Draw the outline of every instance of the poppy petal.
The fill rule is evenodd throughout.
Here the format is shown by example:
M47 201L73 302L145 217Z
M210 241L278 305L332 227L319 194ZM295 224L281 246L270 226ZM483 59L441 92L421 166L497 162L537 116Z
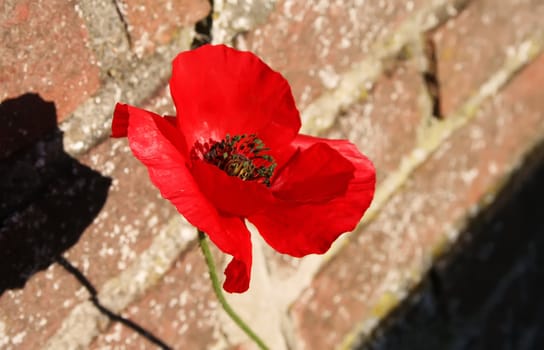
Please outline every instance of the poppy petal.
M296 135L301 125L299 113L297 109L288 83L283 76L269 68L265 63L252 53L235 50L223 45L205 45L197 49L180 53L173 62L173 70L170 85L171 92L177 112L178 126L185 136L189 149L197 142L220 141L227 135L255 134L271 149L281 148L290 144Z
M186 165L186 160L179 148L185 146L180 133L169 121L151 112L128 105L118 105L120 110L127 116L127 135L130 147L135 156L147 167L151 181L160 191L162 196L170 201L187 220L202 230L215 229L216 224L210 227L202 224L203 218L216 211L212 204L201 193Z
M135 156L147 167L151 180L160 191L162 196L170 201L183 216L193 225L207 234L217 247L224 252L233 256L233 261L226 272L225 290L232 292L242 292L248 289L251 267L251 245L249 232L241 218L220 216L216 209L200 191L186 165L185 159L176 144L180 143L185 147L179 132L170 121L155 114L129 105L120 105L117 112L127 123L126 133L129 141L129 145Z
M323 202L345 193L349 183L354 175L355 168L353 164L336 150L331 147L327 144L322 142L317 142L306 149L298 151L281 170L274 180L272 188L275 197L282 199L300 202Z
M118 138L125 137L127 136L128 124L129 120L128 105L119 103L117 103L114 110L112 122L112 130L111 137Z
M348 184L343 194L338 195L332 199L327 197L341 188L333 183L326 184L320 180L315 182L321 186L331 186L336 189L329 192L325 191L313 197L307 192L311 187L302 188L302 190L290 189L287 196L281 198L264 212L258 213L248 218L257 228L267 243L279 252L298 257L313 253L320 254L326 252L334 241L343 233L354 229L368 207L373 197L375 185L375 171L371 162L357 150L355 146L346 140L329 140L306 136L299 136L293 143L301 148L300 158L302 158L319 143L325 143L337 151L354 166L353 177L348 180ZM301 201L291 197L291 195L301 195ZM339 179L346 181L343 174ZM305 160L300 159L300 164L304 164ZM310 183L313 178L307 178ZM296 168L299 165L290 165Z
M194 160L191 169L194 178L198 184L201 191L213 204L218 210L221 213L234 216L245 217L252 214L261 209L271 196L269 191L266 186L256 181L244 181L235 176L230 176L225 172L217 167L201 160Z
M169 116L167 115L162 117L175 127L177 128L177 118L174 116Z
M242 218L236 217L232 217L220 216L220 220L223 231L219 235L223 237L214 237L214 235L209 233L210 239L215 242L214 238L222 240L227 239L230 247L223 246L224 250L218 245L222 251L233 256L232 260L225 269L225 279L223 287L227 292L234 293L240 293L244 292L249 288L252 262L252 257L250 233L247 228Z

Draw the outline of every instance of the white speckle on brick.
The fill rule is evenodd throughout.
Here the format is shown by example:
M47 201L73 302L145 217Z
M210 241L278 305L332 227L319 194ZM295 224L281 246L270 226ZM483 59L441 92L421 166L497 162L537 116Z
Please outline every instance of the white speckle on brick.
M421 161L425 159L427 155L427 153L424 149L420 148L416 148L413 153L413 157L418 161Z
M0 347L4 347L6 345L10 343L10 338L6 333L6 326L4 322L0 321Z
M326 66L322 69L318 71L318 75L321 80L322 84L328 89L332 89L338 86L340 79L339 75L335 72L333 67L329 65L327 66Z
M498 168L496 163L492 161L488 165L488 170L491 175L494 175L498 173Z
M22 331L11 337L11 342L13 345L17 345L21 344L23 340L26 335L26 331Z
M47 325L48 322L46 318L41 318L38 322L37 324L38 328L41 328Z

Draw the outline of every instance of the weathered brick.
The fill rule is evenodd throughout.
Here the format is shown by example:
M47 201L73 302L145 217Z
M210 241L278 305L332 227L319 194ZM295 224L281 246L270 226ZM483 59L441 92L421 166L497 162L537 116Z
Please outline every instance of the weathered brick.
M474 94L482 83L488 79L489 75L500 67L505 61L510 49L518 45L538 30L542 30L542 19L544 15L544 2L537 0L510 0L498 2L491 0L473 0L465 10L459 16L437 30L433 35L435 43L442 111L446 116L460 106L466 98Z
M85 228L91 223L104 204L110 184L110 180L58 151L58 147L62 147L61 138L55 138L49 143L39 143L37 147L50 153L46 155L33 154L19 162L7 163L15 168L14 173L8 168L4 171L7 184L1 187L4 202L1 209L0 243L2 247L3 263L0 268L3 277L0 283L0 293L6 289L22 287L26 279L32 274L49 266L57 256L75 244L80 238Z
M444 258L440 263L435 264L431 273L426 275L421 287L391 316L378 326L378 330L372 334L371 338L361 339L362 345L353 349L364 350L390 349L401 350L424 349L451 349L463 344L470 349L507 349L511 348L544 349L544 301L541 297L544 292L544 255L540 254L544 249L544 240L540 200L544 195L544 143L531 153L531 165L516 173L490 207L477 215L463 231L462 238Z
M109 139L79 160L83 163L97 169L101 174L112 178L111 188L103 182L104 177L81 164L75 164L65 170L68 174L54 181L43 197L35 198L31 206L3 222L0 230L4 252L14 265L15 273L32 273L51 264L56 256L72 246L64 255L85 277L95 289L100 290L104 283L120 274L150 245L153 239L175 213L175 209L163 199L148 179L146 168L135 159L129 149L126 140ZM81 284L56 264L44 272L38 272L28 281L22 290L8 291L0 297L3 313L0 319L3 323L8 341L13 342L24 336L19 334L25 330L29 333L24 348L39 348L49 337L57 332L59 326L75 305L88 296ZM18 251L22 254L18 258L12 253ZM4 261L2 269L9 268Z
M0 296L0 347L7 350L12 349L40 349L59 328L63 320L70 312L73 306L88 298L88 294L75 278L58 265L53 264L46 271L35 274L26 284L24 289L7 291Z
M256 53L275 69L279 71L289 80L299 107L303 109L310 102L324 91L336 87L340 74L348 70L351 64L358 62L366 56L374 43L389 34L411 13L423 5L427 1L409 1L400 6L396 1L360 1L354 0L337 2L300 2L283 0L276 3L276 10L271 14L267 23L248 33L245 37L247 48Z
M163 45L169 43L175 36L178 31L183 27L192 26L198 21L206 16L210 10L210 3L206 0L139 0L135 1L119 0L119 6L127 24L127 28L129 33L134 51L140 56L145 53L149 53L155 50L157 46Z
M67 256L73 264L83 269L84 274L99 288L102 284L129 266L140 253L146 250L157 235L177 212L173 206L161 196L159 191L150 181L147 168L134 157L126 139L108 139L79 159L82 163L112 178L112 185L108 194L108 198L100 213L78 243L69 251ZM165 87L141 107L162 114L172 114L174 110L169 98L169 90Z
M30 147L27 154L17 153L0 165L6 165L2 172L6 177L0 189L3 201L0 223L0 245L2 252L0 291L0 343L8 348L41 348L49 336L55 333L64 318L76 304L88 295L75 278L54 263L58 256L75 244L100 210L105 200L110 182L107 178L76 161L62 151L62 135L58 132Z
M75 10L76 1L53 0L44 1L7 0L2 3L0 14L0 37L3 44L2 55L0 62L0 84L3 88L0 94L0 100L17 97L25 93L34 92L55 103L59 121L63 119L81 103L95 92L99 86L98 69L94 63L93 53L87 48L87 31Z
M128 307L122 315L137 323L173 349L206 349L218 342L219 334L216 312L219 306L212 289L204 259L197 245L192 245L189 250L183 253L169 272L163 277L162 281L143 297ZM97 337L89 349L95 350L112 348L151 349L151 343L146 339L134 331L116 322L104 333Z
M150 245L153 239L176 212L172 205L162 198L159 192L151 183L148 177L147 170L132 154L125 139L118 140L109 139L80 159L82 163L95 169L105 176L112 177L112 182L106 203L92 224L88 228L77 244L67 254L67 258L87 276L99 290L102 284L122 271L133 262L135 258Z
M544 102L538 87L544 85L544 54L520 74L498 95L486 104L472 122L455 132L413 175L400 192L396 193L382 210L377 219L361 230L331 263L327 265L300 299L291 308L300 334L308 348L331 348L338 344L353 327L363 321L368 325L378 321L416 281L458 222L465 219L480 202L496 188L498 182L516 166L523 155L536 141L544 139Z
M377 170L377 178L379 183L391 172L397 169L403 157L409 154L416 145L419 130L423 129L425 112L420 104L420 97L426 92L422 77L413 61L407 61L398 65L390 74L382 75L376 82L364 98L343 111L337 116L335 124L328 131L324 132L322 136L329 138L347 139L355 143L361 151L372 160Z
M314 284L291 309L299 331L309 348L330 348L337 344L356 322L379 318L426 268L432 254L455 222L486 195L536 134L542 136L543 107L538 88L544 84L544 65L542 56L490 103L472 124L454 134L392 199L374 223L352 237L350 244L319 274ZM51 197L33 201L31 208L23 212L17 232L30 232L47 244L32 244L30 252L49 259L71 247L65 254L98 290L139 260L172 217L178 215L149 182L146 169L132 155L125 140L109 140L79 159L84 164L113 179L105 204L91 201L103 176L81 177L91 170L80 164L70 168L58 179L37 173ZM395 29L409 14L431 1L398 2L329 2L326 8L316 2L301 3L280 0L268 23L245 35L246 44L290 80L301 109L316 97L337 84L338 76L369 55L369 47ZM85 45L87 32L73 11L75 2L6 0L0 19L0 33L9 50L0 64L0 83L8 82L7 97L17 96L41 84L43 97L56 103L60 120L98 88L98 72ZM403 63L386 76L381 77L360 101L342 111L332 129L323 132L321 136L351 139L375 162L380 182L397 168L404 154L412 150L419 135L423 114L418 105L423 84L418 69ZM122 312L174 348L216 347L220 334L217 308L202 259L196 246L191 244L165 276L158 272L150 288ZM538 2L508 0L501 8L486 0L477 0L456 22L433 33L437 45L443 103L450 112L470 93L461 80L476 88L504 61L500 59L466 78L454 71L455 63L445 47L477 48L467 53L455 52L474 71L473 57L504 57L505 47L530 35L543 8ZM88 298L88 293L68 272L54 264L45 271L33 274L22 289L0 294L0 348L40 348L76 306ZM138 1L118 0L136 53L143 54L172 41L180 28L190 26L209 11L208 1ZM127 327L114 323L90 345L94 349L121 348L149 348L153 345ZM284 281L298 271L298 260L266 250L271 277ZM501 37L488 46L459 30L480 19L494 29L479 30L488 39L497 31ZM174 114L167 90L161 90L145 107L161 114ZM30 227L57 220L57 224L36 235ZM76 223L76 235L66 236L62 228ZM30 135L29 144L42 135L41 129ZM15 144L6 156L27 145ZM108 302L124 295L104 295ZM508 12L514 13L514 24L509 23ZM62 18L55 23L50 20L56 14ZM22 46L21 57L13 55ZM73 81L82 83L72 90ZM25 238L23 243L38 242ZM534 14L524 15L532 7ZM275 300L263 299L275 306ZM51 170L42 162L40 168ZM46 205L53 199L55 206Z

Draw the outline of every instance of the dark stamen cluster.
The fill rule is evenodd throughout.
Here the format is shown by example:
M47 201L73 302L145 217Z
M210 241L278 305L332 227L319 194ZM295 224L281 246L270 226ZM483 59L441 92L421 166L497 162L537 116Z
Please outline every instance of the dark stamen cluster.
M274 159L266 153L269 149L265 147L264 143L254 134L246 134L231 136L227 134L224 140L210 144L199 145L198 150L204 160L218 167L229 175L238 177L245 181L257 180L269 186L271 177L276 166Z

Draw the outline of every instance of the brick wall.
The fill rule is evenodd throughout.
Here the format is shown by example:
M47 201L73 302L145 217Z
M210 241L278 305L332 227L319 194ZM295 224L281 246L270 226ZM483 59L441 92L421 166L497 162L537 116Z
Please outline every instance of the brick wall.
M459 0L369 1L215 0L212 7L207 0L46 0L5 0L0 3L0 34L2 41L0 59L0 165L1 175L0 248L4 257L0 271L6 277L0 286L0 349L149 349L161 344L176 349L249 349L252 345L219 308L209 282L194 230L180 218L147 179L146 169L132 157L125 140L107 139L113 105L120 100L164 114L174 114L167 87L172 56L211 36L212 41L255 52L290 81L303 121L304 133L351 140L374 161L378 172L378 188L372 208L355 232L345 235L326 255L295 259L276 254L254 234L255 264L250 292L229 296L230 301L274 349L318 349L349 348L372 333L388 313L411 293L435 262L461 238L468 221L492 203L504 184L544 138L544 25L544 1L538 0ZM149 333L144 337L130 321Z

